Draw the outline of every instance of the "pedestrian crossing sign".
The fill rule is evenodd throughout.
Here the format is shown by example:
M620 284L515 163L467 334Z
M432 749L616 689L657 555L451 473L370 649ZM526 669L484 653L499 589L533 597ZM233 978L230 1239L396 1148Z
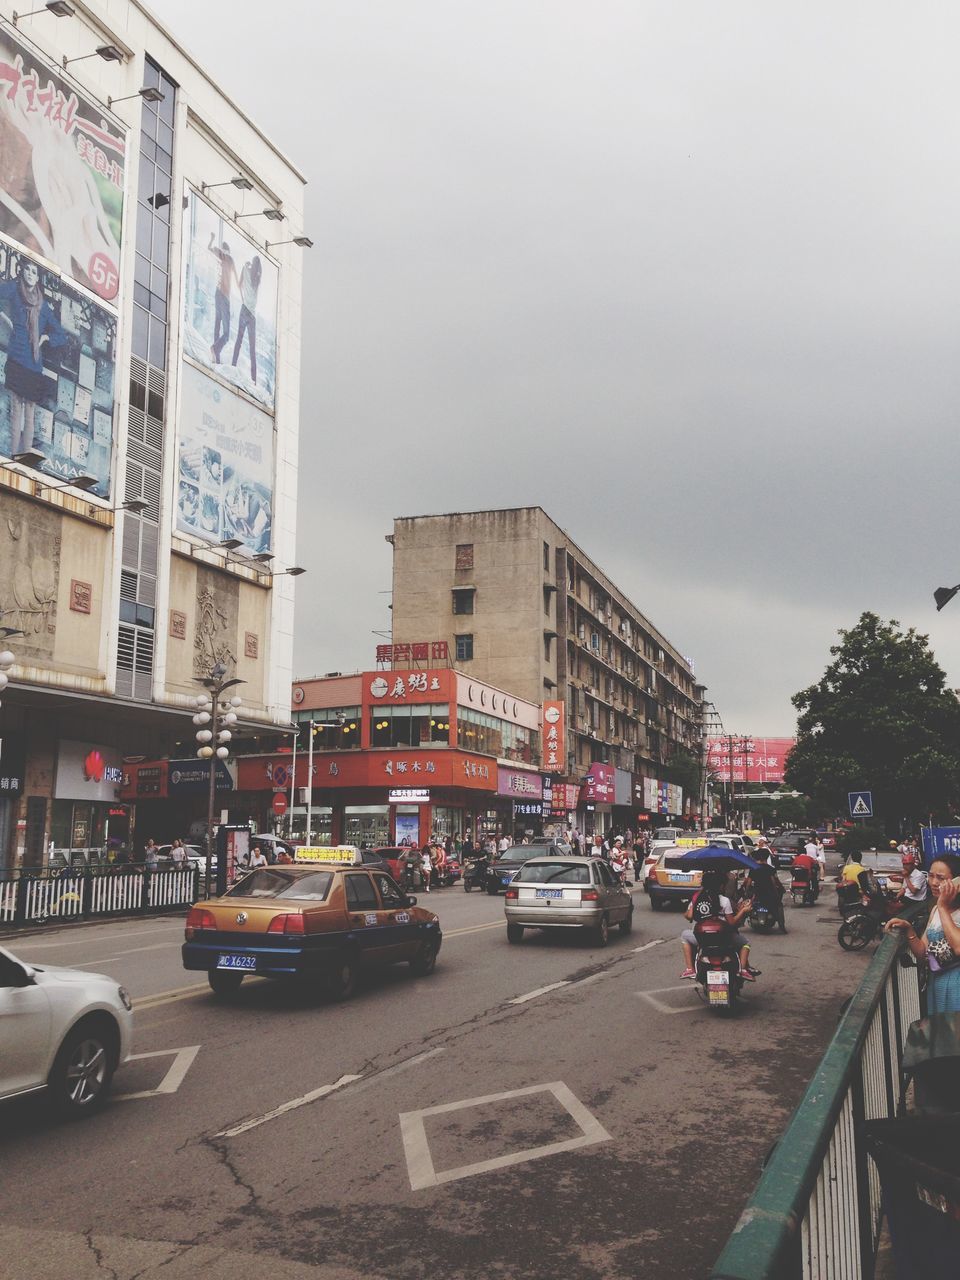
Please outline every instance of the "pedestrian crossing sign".
M849 810L852 818L868 818L873 816L872 791L861 791L848 793Z

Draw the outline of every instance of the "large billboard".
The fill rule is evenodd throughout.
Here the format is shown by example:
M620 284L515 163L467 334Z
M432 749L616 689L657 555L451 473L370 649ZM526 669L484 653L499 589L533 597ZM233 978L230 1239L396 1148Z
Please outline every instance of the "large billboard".
M64 481L82 475L92 475L98 483L89 492L109 498L113 435L115 362L117 323L115 315L69 285L63 277L0 237L0 453L10 457L32 449L41 455L40 470Z
M727 737L715 737L708 739L707 768L720 782L783 783L786 758L795 744L795 738L754 738L734 735Z
M84 95L6 26L0 29L0 231L107 301L115 301L118 291L126 148L124 131L105 117L104 108Z
M270 550L273 513L273 420L255 406L225 388L185 361L182 367L177 496L177 528L212 542L237 539L251 555Z
M183 348L186 355L272 411L275 403L278 294L279 271L258 247L190 189L184 213L185 270Z

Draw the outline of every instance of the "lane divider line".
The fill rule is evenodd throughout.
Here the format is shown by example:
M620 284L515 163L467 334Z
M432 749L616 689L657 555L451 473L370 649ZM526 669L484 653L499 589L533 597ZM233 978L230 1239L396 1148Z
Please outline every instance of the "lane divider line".
M299 1108L330 1094L348 1084L361 1080L362 1075L345 1074L332 1084L323 1086L288 1102L262 1115L215 1134L216 1138L228 1138L237 1136L295 1109Z
M510 1005L521 1005L540 996L566 986L571 985L569 980L562 980L534 990L506 1002Z
M662 938L658 938L639 947L633 949L632 954L637 954L645 951L655 946L659 945L666 940Z

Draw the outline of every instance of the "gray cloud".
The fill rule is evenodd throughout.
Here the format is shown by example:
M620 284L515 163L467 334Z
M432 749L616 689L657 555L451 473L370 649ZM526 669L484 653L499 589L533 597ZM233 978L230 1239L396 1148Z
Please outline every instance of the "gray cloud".
M960 392L956 345L960 102L953 62L960 12L941 2L913 6L811 3L791 11L770 4L568 3L335 0L320 7L290 1L254 32L225 1L154 0L157 12L310 177L308 231L317 242L307 264L300 558L311 570L299 587L297 665L300 672L370 666L376 630L388 627L389 548L382 540L396 514L541 503L685 653L692 654L729 728L759 733L791 730L790 694L819 676L836 633L869 607L930 632L938 656L960 685L960 619L933 613L932 588L960 577L952 533L952 468Z

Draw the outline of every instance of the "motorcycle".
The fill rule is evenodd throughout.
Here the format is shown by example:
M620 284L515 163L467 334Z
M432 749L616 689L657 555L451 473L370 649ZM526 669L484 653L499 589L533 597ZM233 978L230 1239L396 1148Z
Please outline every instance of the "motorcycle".
M425 888L425 881L419 857L406 858L402 872L402 887L406 893L413 893L421 891Z
M887 921L901 913L903 905L899 898L878 889L872 892L863 892L858 901L849 903L840 908L845 919L838 932L838 941L841 947L848 951L860 950L882 934Z
M463 890L468 893L475 888L482 890L486 887L486 874L489 861L487 857L482 856L475 858L465 858L463 865Z
M698 992L710 1008L730 1012L741 995L744 980L742 976L734 929L723 919L710 918L696 923L693 930L698 946L695 958L695 976Z
M814 878L809 870L803 867L794 867L792 870L791 893L795 906L814 906L819 895L820 889L819 878Z
M749 923L754 930L761 933L769 933L773 931L779 922L779 915L768 905L755 901L752 909L747 918Z

